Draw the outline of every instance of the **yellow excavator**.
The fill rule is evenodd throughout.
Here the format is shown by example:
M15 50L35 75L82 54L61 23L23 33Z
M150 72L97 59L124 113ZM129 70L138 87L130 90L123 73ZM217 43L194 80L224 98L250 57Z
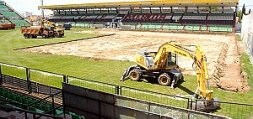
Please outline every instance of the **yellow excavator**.
M143 78L151 78L156 80L161 85L167 86L171 85L171 88L175 88L175 87L179 81L183 81L183 75L179 68L178 64L177 66L178 55L192 59L193 61L192 68L196 71L197 83L198 84L197 89L195 93L197 99L201 99L205 101L200 102L202 104L197 104L197 110L207 111L210 110L214 110L220 107L217 99L212 97L213 90L208 90L207 82L208 76L207 64L206 61L207 60L204 52L202 48L198 45L187 45L195 47L195 51L185 48L184 45L177 44L176 42L168 42L163 44L159 47L158 52L148 52L142 51L136 54L135 61L138 65L131 66L124 72L120 80L123 81L127 79L131 79L137 81Z

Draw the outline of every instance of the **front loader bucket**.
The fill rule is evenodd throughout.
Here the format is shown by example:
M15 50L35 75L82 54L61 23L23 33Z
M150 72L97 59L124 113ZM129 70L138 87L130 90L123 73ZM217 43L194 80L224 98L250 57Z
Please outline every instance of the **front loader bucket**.
M136 67L136 65L132 66L131 66L126 69L120 79L120 81L125 81L128 77L129 79L129 73L132 69Z

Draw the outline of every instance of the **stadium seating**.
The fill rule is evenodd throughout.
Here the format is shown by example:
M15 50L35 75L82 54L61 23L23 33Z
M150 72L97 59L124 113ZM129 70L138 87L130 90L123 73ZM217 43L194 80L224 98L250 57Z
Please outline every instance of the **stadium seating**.
M192 14L184 14L182 18L182 23L187 24L205 24L206 23L207 15L208 14L194 14L190 13Z
M210 13L208 16L207 20L233 20L233 16L234 18L233 14L214 14Z
M10 21L6 19L3 15L0 14L0 23L10 23Z
M234 13L234 10L231 8L225 8L224 11L224 13Z
M188 7L187 12L188 13L198 13L198 12L197 9L198 11L197 7Z
M0 13L6 17L11 18L19 19L19 17L18 15L17 17L15 12L2 12Z
M4 1L0 1L0 5L4 5Z
M205 7L199 7L199 13L210 13L209 9L208 9Z
M17 26L27 26L27 21L23 20L11 20L11 22L15 24Z
M175 23L179 23L181 19L183 14L179 13L174 13L172 17L172 22Z
M171 22L172 16L172 14L166 14L166 17L164 18L164 22Z
M2 15L7 19L13 23L17 26L26 26L31 25L25 20L24 19L24 18L17 13L17 12L7 5L4 1L0 1L0 14Z
M158 8L154 9L150 9L152 10L150 12L154 14L159 14L160 13L160 9Z
M128 8L120 9L123 11L118 11L114 8L108 9L95 10L93 11L88 9L88 11L83 10L75 11L54 11L54 16L50 19L59 22L72 22L76 25L73 26L90 27L90 24L97 23L101 23L106 24L110 22L119 22L117 21L123 22L120 24L130 25L137 29L150 29L155 30L159 29L170 30L175 30L198 31L222 31L229 32L233 30L234 22L235 22L234 11L231 7L224 7L224 9L219 8L215 9L209 9L209 7L188 7L186 10L185 7L176 7L172 10L171 7L164 7L160 9L159 7L151 7L151 9L149 7L137 8L132 9ZM228 28L222 26L231 26L232 28Z
M233 26L234 24L235 19L234 21L234 16L233 14L223 13L210 13L207 18L207 24L220 25L231 25Z
M161 24L147 23L142 23L144 24L137 25L136 28L140 30L158 30L162 29L162 25Z
M76 15L70 14L66 15L62 15L57 12L54 13L58 13L57 14L50 18L49 19L50 21L57 22L95 22L93 23L98 22L110 22L118 15L116 14L112 14L114 13L108 14L110 13L106 14L89 14L79 15L81 14ZM70 12L65 12L68 13Z
M174 14L175 13L185 13L186 12L185 8L177 8L179 9L174 9L172 10Z
M206 20L207 14L184 14L182 18L184 20Z
M165 9L167 8L161 10L162 13L172 13L171 9L169 8Z
M166 17L166 15L164 14L129 14L127 15L126 16L124 20L123 18L123 22L162 22Z

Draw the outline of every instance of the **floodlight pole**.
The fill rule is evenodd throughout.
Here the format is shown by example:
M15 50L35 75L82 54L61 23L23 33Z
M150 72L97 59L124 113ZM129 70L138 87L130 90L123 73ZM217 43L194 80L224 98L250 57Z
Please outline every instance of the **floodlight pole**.
M44 13L44 9L42 8L41 10L43 20L45 18ZM41 1L41 6L45 5L44 4L44 1L42 0Z

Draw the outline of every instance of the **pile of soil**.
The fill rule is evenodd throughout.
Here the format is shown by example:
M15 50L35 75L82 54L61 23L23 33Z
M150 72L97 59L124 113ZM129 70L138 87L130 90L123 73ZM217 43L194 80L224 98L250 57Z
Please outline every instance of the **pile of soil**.
M234 39L232 39L228 44L224 44L222 51L220 55L216 69L210 84L211 84L225 90L237 92L247 92L251 89L250 88L247 83L248 77L246 72L242 72L240 60L240 54L238 48L238 44L236 40Z

